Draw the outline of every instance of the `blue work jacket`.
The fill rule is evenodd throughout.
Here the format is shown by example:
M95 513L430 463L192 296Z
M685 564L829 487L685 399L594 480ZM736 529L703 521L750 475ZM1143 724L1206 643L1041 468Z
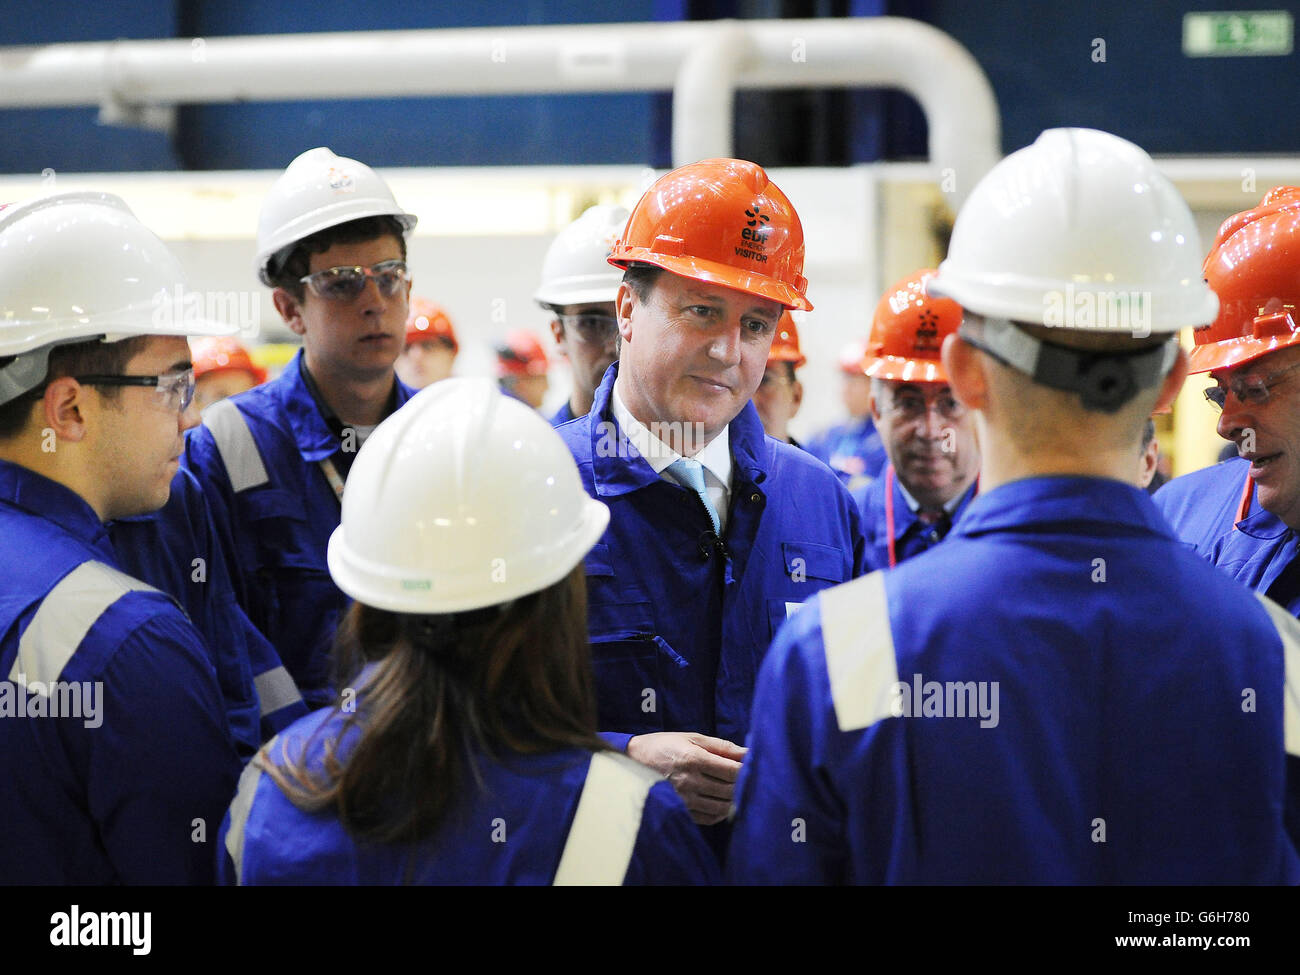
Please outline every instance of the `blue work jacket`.
M172 598L123 573L103 524L85 500L64 486L20 466L0 460L0 562L5 566L0 605L0 882L23 884L154 884L211 883L216 834L241 764L230 735L218 679L202 639Z
M114 550L124 571L171 596L183 608L208 647L226 705L226 713L237 748L246 760L264 741L308 712L305 703L274 649L237 603L224 555L206 502L194 476L182 467L173 480L168 503L158 511L112 522L108 527Z
M188 433L184 464L196 476L211 509L237 598L254 625L267 637L310 707L329 704L329 654L338 620L350 601L334 584L327 570L326 553L329 537L340 522L340 501L321 465L327 459L344 479L360 444L354 437L347 441L330 426L303 379L301 351L277 379L207 408L203 425ZM395 408L404 404L414 391L396 379Z
M886 487L892 487L893 536L895 540L895 560L900 563L937 545L944 537L936 526L922 522L908 504L896 476L890 477L891 468L887 465L884 472L859 492L851 492L859 503L863 518L864 532L867 544L866 559L868 571L890 568L889 549L890 527L889 508L886 502ZM951 522L955 524L975 495L977 482L971 482L951 514Z
M789 612L813 593L862 574L864 545L859 514L847 492L826 467L803 451L765 436L752 402L729 425L729 442L733 463L729 513L720 544L699 495L659 477L613 420L610 399L619 363L607 370L590 413L557 429L574 455L587 492L610 507L610 526L586 558L589 625L601 728L622 749L632 735L660 731L694 731L744 744L759 665L774 634Z
M1245 517L1237 520L1250 464L1247 460L1233 459L1170 481L1155 494L1154 501L1173 529L1176 536L1204 558L1250 588L1265 595L1288 610L1294 616L1300 617L1300 547L1295 531L1260 506L1258 496L1253 496Z
M566 400L558 410L554 413L550 419L551 425L557 427L576 418L571 409L569 400Z
M1299 838L1300 744L1284 733L1300 718L1300 622L1209 566L1176 541L1144 491L1114 480L1045 476L1005 484L975 498L945 543L899 566L820 594L786 624L767 657L757 690L750 752L741 772L727 874L735 881L770 883L1293 883L1300 880Z
M864 486L878 476L888 462L886 450L870 416L837 424L813 437L802 447L830 467L850 489Z
M475 756L481 781L476 784L468 773L442 823L426 842L405 844L360 843L347 832L333 812L307 813L292 804L271 777L252 763L246 770L222 828L217 873L227 884L692 884L718 881L716 861L671 786L652 771L615 752L593 753L577 748L536 755ZM301 760L316 776L322 776L325 741L336 742L339 760L345 760L359 737L359 726L333 709L318 711L292 726L266 748L266 760L278 766ZM364 693L358 711L364 714Z

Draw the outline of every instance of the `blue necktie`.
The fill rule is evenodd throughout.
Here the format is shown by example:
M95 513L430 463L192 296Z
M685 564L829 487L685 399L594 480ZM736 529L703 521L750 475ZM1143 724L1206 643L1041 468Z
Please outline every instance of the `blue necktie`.
M681 485L691 490L699 496L710 516L715 534L720 534L720 520L717 512L705 488L704 474L702 465L696 460L688 458L683 458L671 464L667 469Z

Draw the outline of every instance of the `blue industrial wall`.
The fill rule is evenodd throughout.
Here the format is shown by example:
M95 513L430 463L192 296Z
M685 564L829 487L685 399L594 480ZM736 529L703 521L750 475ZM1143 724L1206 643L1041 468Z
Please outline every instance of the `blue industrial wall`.
M1098 0L1083 5L1058 0L635 0L613 4L591 0L383 4L368 0L267 3L263 0L116 0L112 3L48 0L44 4L0 3L0 44L354 30L788 16L865 16L882 13L914 17L944 28L972 51L994 84L1003 115L1004 149L1027 145L1042 128L1069 123L1108 128L1158 153L1300 153L1298 53L1286 57L1189 59L1181 54L1181 17L1186 10L1291 9L1300 21L1300 1L1188 0L1178 3ZM323 143L378 165L667 164L671 112L668 96L647 94L263 103L183 107L174 134L96 125L94 108L0 111L0 172L253 168L279 168L301 150ZM742 92L737 105L737 152L769 165L828 164L925 155L925 121L910 98L890 92ZM1097 37L1105 40L1105 63L1093 59Z

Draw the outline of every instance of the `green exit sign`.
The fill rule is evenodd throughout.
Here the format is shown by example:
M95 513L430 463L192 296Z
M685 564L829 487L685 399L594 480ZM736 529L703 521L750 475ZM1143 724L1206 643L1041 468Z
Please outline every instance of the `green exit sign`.
M1293 31L1293 18L1289 11L1188 12L1184 15L1182 44L1184 55L1191 57L1238 56L1284 56L1292 53Z

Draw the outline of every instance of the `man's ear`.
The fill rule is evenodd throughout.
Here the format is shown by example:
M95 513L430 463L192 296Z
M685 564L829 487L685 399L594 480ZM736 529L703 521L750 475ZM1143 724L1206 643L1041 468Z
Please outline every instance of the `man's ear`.
M567 348L565 344L565 335L563 323L557 318L553 318L550 323L551 333L559 351L567 357Z
M1152 412L1159 412L1167 409L1171 406L1188 377L1189 369L1189 360L1186 350L1179 344L1176 361L1163 381L1160 393Z
M274 306L287 326L296 334L301 335L305 334L305 326L302 320L301 303L286 289L276 287L272 294Z
M870 380L868 380L870 384L869 401L869 410L874 424L881 420L881 414L875 393L876 384Z
M40 413L43 417L45 428L53 431L58 440L69 442L81 442L87 433L88 426L86 413L91 389L70 377L63 377L53 381L47 386L42 400Z
M801 405L804 393L803 385L798 379L794 379L791 386L792 406L789 417L793 418L797 413Z
M941 349L941 360L955 398L970 410L985 410L987 405L988 387L984 364L977 349L962 339L959 334L953 333L946 337Z
M625 282L621 282L615 299L616 311L620 336L623 342L631 342L631 315L637 299L631 287Z

